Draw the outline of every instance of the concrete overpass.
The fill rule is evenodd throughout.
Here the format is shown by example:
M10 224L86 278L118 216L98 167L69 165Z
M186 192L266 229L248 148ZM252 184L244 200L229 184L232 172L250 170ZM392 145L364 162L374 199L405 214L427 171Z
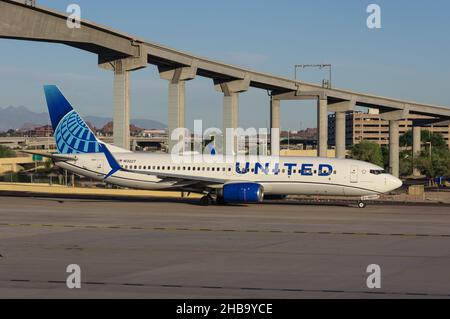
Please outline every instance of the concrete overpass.
M129 72L143 68L150 64L157 65L161 79L167 80L169 100L168 105L169 133L179 127L185 127L185 82L200 76L212 79L216 88L223 96L223 128L237 128L239 124L239 94L253 87L269 91L271 110L271 128L280 128L280 112L281 100L317 100L319 139L319 156L327 156L328 140L328 112L336 112L336 149L337 157L345 157L345 112L353 110L356 105L365 107L378 108L385 119L390 121L390 170L395 175L399 175L399 136L398 121L410 114L419 114L433 117L430 121L418 122L414 130L415 144L420 140L420 126L443 121L450 119L450 109L443 107L355 92L347 90L322 87L318 85L293 80L246 69L207 59L151 42L84 20L80 29L71 29L66 26L67 15L50 9L37 6L30 6L17 1L0 0L0 38L59 43L97 54L99 66L114 72L114 143L119 146L129 147ZM279 140L272 138L271 145L271 154L279 154Z

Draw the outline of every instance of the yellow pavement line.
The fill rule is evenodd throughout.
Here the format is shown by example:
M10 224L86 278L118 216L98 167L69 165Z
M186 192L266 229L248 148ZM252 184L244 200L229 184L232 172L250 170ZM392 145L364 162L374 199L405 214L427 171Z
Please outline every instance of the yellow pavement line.
M149 191L139 190L111 189L81 188L66 187L58 185L53 186L38 184L27 184L5 183L0 183L0 191L19 192L29 193L48 194L82 195L116 196L139 197L158 197L181 198L181 193L179 192ZM200 198L200 195L195 194L191 194L189 198Z

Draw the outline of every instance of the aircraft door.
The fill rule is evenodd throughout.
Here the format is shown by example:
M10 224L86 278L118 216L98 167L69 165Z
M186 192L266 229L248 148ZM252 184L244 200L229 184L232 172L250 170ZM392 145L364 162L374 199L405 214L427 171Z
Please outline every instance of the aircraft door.
M350 175L350 182L353 183L358 183L358 174L359 174L358 170L358 166L351 166Z

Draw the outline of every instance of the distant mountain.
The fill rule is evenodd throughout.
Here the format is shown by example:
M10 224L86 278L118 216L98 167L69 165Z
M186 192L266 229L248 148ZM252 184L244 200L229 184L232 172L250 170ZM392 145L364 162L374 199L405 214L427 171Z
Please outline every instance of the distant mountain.
M31 129L35 127L49 124L50 120L48 113L36 113L29 110L23 106L16 107L10 106L6 108L0 108L0 133L11 129L15 130L22 129ZM142 119L137 119L135 120L131 120L131 124L132 124L145 129L164 129L168 126L157 121ZM112 119L106 117L86 116L85 120L93 125L97 128L102 128L108 123L112 121Z
M45 125L50 121L48 113L37 113L29 111L26 107L23 106L15 107L10 106L6 108L0 108L0 131L7 131L11 129L20 129L25 126L30 127L34 125L40 126Z

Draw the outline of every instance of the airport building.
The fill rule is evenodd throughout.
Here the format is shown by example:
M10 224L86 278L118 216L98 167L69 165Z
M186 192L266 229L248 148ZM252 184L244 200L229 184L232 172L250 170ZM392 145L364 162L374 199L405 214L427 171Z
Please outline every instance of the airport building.
M375 142L382 146L389 146L389 121L383 120L378 110L370 108L368 112L348 112L346 115L346 147L357 144L364 140ZM450 123L446 123L445 125L435 125L423 126L422 129L434 133L438 133L442 135L447 142L450 149ZM427 119L427 117L416 115L411 115L406 119L399 120L399 132L400 136L413 129L413 121ZM336 146L335 133L336 117L334 113L329 116L329 143L330 147Z

